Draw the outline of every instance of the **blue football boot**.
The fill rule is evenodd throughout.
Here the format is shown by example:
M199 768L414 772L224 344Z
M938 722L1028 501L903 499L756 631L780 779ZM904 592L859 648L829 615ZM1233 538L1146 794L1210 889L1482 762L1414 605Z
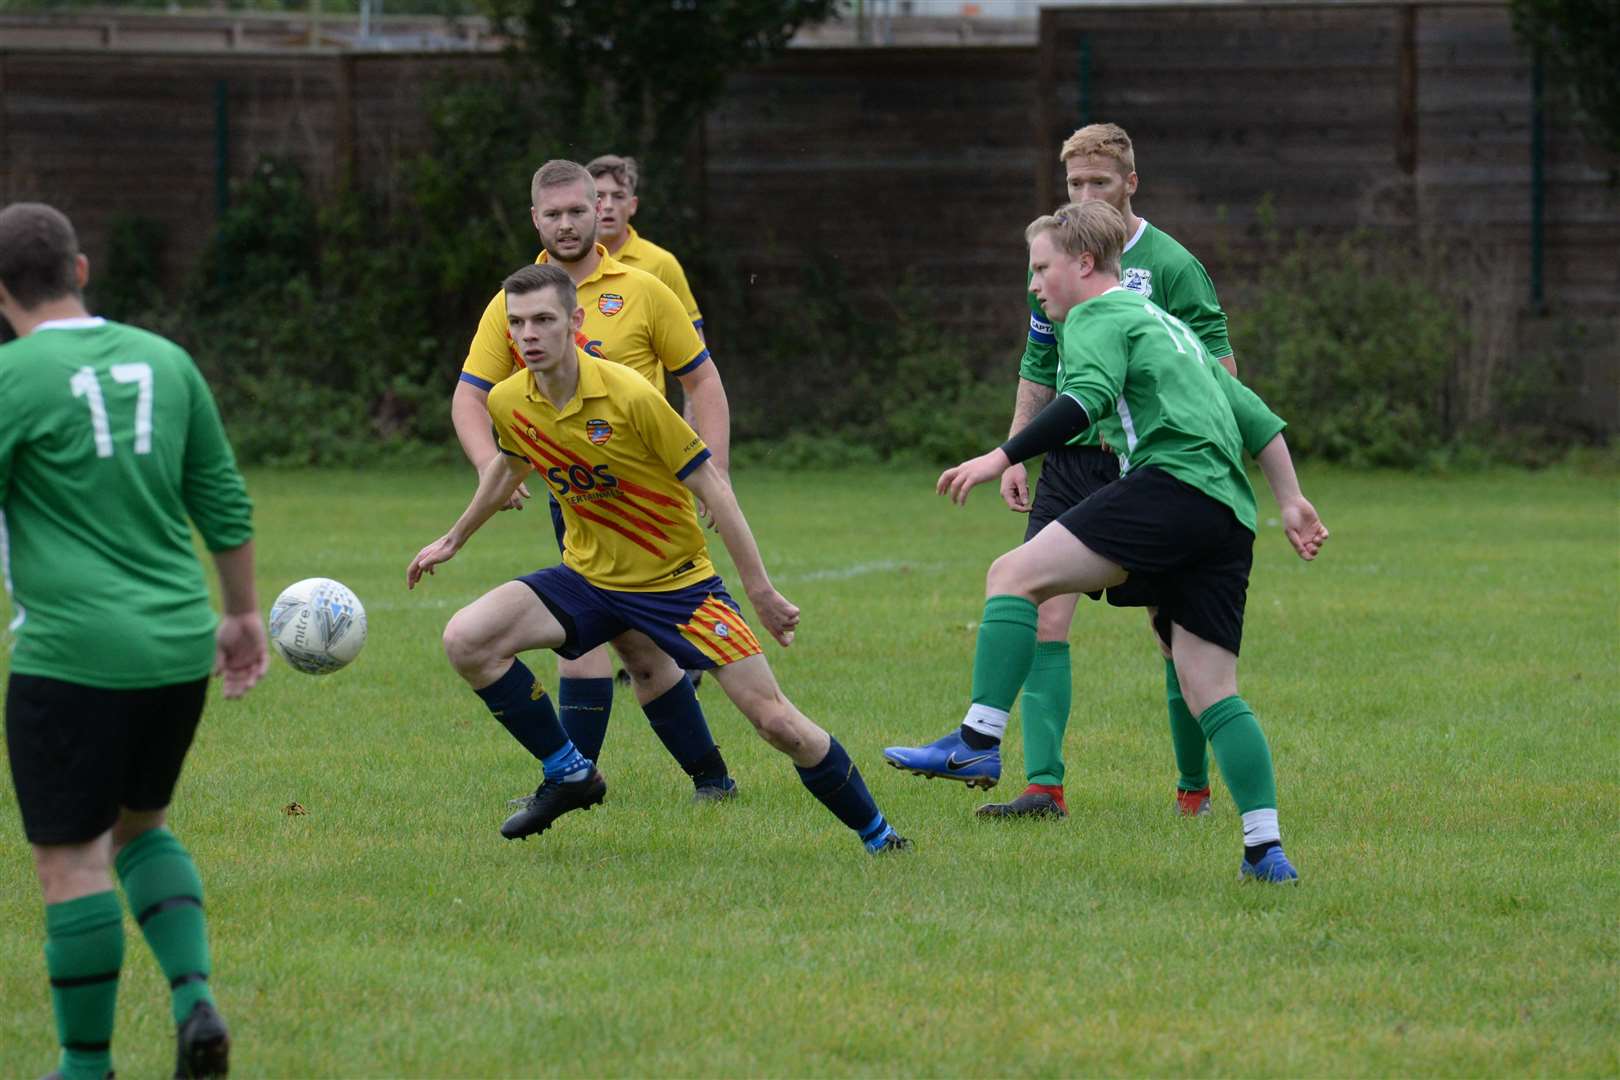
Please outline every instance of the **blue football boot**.
M1284 883L1297 882L1300 876L1285 855L1280 845L1267 851L1257 863L1252 864L1246 859L1242 860L1240 868L1240 881L1253 880L1270 883Z
M958 729L953 729L949 734L929 744L919 747L896 746L885 749L884 758L892 766L921 776L945 778L962 782L968 786L988 790L996 785L1002 772L999 746L983 750L972 749L964 742Z

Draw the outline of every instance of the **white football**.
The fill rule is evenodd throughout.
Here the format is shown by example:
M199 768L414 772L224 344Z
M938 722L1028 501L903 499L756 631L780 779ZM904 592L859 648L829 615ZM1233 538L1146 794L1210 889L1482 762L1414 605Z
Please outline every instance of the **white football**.
M331 578L315 577L296 582L285 589L274 602L269 615L269 639L275 649L290 666L304 673L320 675L337 671L355 659L367 639L367 618L362 604L352 590Z

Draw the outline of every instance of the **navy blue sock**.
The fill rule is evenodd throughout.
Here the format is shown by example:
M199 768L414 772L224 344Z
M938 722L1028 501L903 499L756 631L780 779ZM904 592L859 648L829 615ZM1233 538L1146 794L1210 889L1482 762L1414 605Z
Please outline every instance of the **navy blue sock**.
M514 738L537 759L543 760L563 747L569 740L559 721L550 699L537 679L521 660L514 660L512 667L497 681L475 692Z
M888 831L888 825L869 792L859 771L837 740L832 738L828 752L821 762L808 768L797 767L801 781L807 789L829 808L839 820L858 834L864 842L870 844L882 839Z
M681 679L659 697L643 706L643 710L654 732L671 755L694 780L723 778L726 770L707 725L705 717L689 676L683 673Z
M558 703L561 723L568 736L584 756L598 761L610 718L614 694L613 678L564 678L559 679Z

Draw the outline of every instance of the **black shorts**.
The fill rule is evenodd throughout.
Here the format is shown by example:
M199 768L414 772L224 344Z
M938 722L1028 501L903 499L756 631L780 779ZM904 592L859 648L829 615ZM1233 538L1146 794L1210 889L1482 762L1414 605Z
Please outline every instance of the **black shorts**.
M26 835L30 843L47 845L84 843L94 839L115 824L121 807L143 812L167 807L203 710L208 679L149 689L107 690L45 677L12 673L8 681L5 715L8 756Z
M1148 606L1160 608L1155 628L1167 642L1171 621L1235 654L1239 653L1248 579L1252 563L1254 534L1239 521L1229 507L1158 468L1150 467L1131 473L1061 516L1058 522L1095 552L1128 570L1129 581L1108 590L1109 602L1118 606Z
M1117 455L1096 447L1064 446L1045 455L1037 482L1024 538L1026 544L1049 524L1090 496L1118 478L1119 462ZM1101 590L1085 593L1093 600L1101 599Z
M1119 460L1115 454L1095 447L1066 446L1045 455L1035 487L1032 505L1024 538L1026 543L1053 521L1119 476Z

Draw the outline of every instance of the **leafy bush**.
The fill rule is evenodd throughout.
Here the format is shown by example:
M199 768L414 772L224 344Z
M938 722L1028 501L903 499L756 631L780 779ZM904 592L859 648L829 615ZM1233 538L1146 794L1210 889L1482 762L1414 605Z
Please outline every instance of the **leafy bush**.
M1346 238L1327 251L1302 238L1267 262L1249 302L1232 312L1232 339L1240 343L1241 377L1290 423L1288 442L1299 454L1364 466L1414 466L1454 440L1447 407L1450 375L1464 335L1462 318L1442 293L1423 287L1423 272L1413 256L1363 234Z

